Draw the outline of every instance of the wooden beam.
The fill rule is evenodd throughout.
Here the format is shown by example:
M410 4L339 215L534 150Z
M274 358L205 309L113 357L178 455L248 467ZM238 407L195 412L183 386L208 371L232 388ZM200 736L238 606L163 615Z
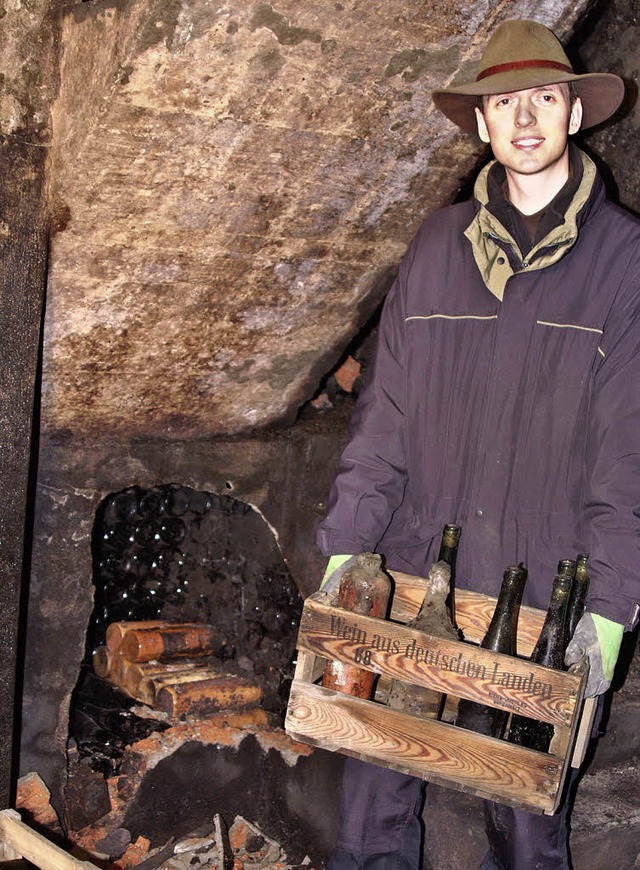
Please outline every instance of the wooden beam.
M16 856L24 858L43 870L99 870L93 863L86 861L80 861L23 823L19 813L14 810L7 809L0 812L0 842L5 852L10 851Z

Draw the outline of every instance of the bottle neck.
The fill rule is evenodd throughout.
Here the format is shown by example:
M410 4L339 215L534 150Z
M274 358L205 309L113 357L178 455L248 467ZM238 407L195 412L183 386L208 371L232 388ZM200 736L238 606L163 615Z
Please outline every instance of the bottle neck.
M515 654L515 630L527 575L525 569L509 569L505 573L496 607L488 629L481 643L482 648L509 654Z
M558 563L557 574L568 577L572 579L575 575L577 566L576 560L562 560Z
M586 567L586 557L579 556L575 575L569 598L569 602L567 610L567 640L571 639L579 620L584 613L589 586L589 577Z
M456 626L455 587L456 566L457 550L461 532L461 528L454 524L447 524L444 528L438 557L438 561L444 561L450 566L450 580L449 591L446 598L445 604L452 624Z
M455 585L455 574L457 550L456 548L452 548L441 546L438 558L438 561L444 561L450 566L450 584L452 590Z
M566 635L566 617L571 583L568 578L558 575L555 579L548 611L538 640L531 656L531 660L539 664L558 669L562 668L564 661L564 654L567 640Z
M438 561L444 561L451 566L452 573L452 579L455 572L455 566L459 541L461 532L461 528L454 524L447 524L444 528L441 541L440 549L438 557Z
M586 565L588 557L579 557L577 562L575 576L576 581L581 583L588 582L589 576Z

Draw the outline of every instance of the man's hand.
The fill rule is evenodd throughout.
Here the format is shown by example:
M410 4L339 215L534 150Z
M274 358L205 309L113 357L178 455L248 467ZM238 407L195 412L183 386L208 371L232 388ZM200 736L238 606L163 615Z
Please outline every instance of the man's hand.
M357 557L354 555L335 555L330 557L320 587L320 591L331 593L336 592L339 587L344 572L354 565Z
M565 655L565 663L571 666L586 657L589 664L589 673L585 693L586 697L593 697L604 693L610 686L620 649L624 629L622 625L595 614L586 612L581 618L567 647Z

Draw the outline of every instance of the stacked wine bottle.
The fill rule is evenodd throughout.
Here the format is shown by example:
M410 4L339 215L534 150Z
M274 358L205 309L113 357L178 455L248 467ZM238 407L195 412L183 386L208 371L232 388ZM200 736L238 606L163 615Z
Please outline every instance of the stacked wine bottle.
M187 566L189 543L200 524L202 518L212 507L212 494L185 486L165 485L148 489L132 486L112 496L104 503L97 519L94 536L96 600L92 623L94 644L103 643L106 626L112 621L157 618L167 606L180 607L185 601L192 565Z
M303 601L272 534L261 515L248 504L231 497L170 483L147 488L133 485L105 499L96 516L93 539L95 599L87 641L87 661L98 646L105 643L106 627L113 622L163 619L167 622L196 622L214 625L226 642L213 652L223 662L259 676L265 683L265 708L283 711L286 701Z

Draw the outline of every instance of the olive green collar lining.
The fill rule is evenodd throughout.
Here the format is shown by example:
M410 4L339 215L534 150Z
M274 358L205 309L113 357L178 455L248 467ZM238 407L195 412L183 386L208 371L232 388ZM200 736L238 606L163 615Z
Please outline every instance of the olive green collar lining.
M552 230L548 235L538 242L524 259L513 237L486 207L488 202L487 177L495 161L488 164L480 173L475 184L474 195L480 204L480 208L465 233L471 244L475 260L486 287L502 302L507 281L515 273L504 250L511 249L522 263L521 271L532 271L542 269L559 261L576 242L578 234L577 216L589 197L596 175L596 167L587 155L580 151L583 164L583 178L565 213L565 222Z

